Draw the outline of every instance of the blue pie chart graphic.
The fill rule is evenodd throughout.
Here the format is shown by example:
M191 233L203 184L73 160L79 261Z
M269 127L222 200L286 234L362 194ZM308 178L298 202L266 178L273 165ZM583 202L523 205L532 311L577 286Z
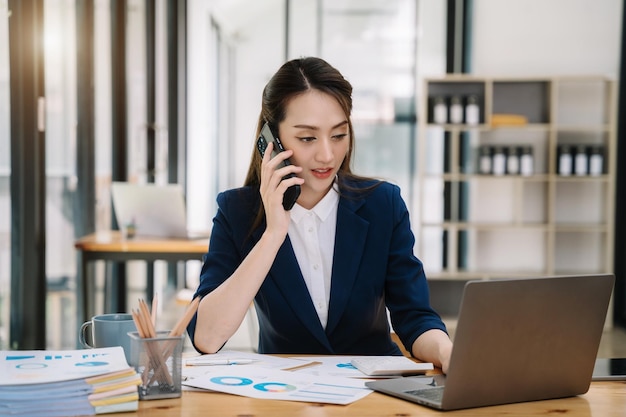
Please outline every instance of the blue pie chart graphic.
M270 392L284 392L296 390L296 386L290 384L275 382L269 382L265 383L254 384L254 388L261 391Z
M217 377L214 377L209 380L212 382L220 385L235 386L243 386L252 384L253 382L251 379L247 378L232 376L221 376Z
M94 361L88 361L90 362L86 362L76 363L75 366L82 367L90 367L105 366L109 364L108 362Z
M48 366L46 364L40 363L23 363L25 364L20 364L16 365L16 368L19 369L40 369L45 368Z

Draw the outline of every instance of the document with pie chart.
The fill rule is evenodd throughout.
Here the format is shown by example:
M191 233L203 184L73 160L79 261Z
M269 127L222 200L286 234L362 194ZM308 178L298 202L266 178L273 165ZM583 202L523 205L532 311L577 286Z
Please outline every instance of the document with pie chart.
M364 385L363 380L343 377L319 376L295 372L269 369L262 367L250 365L241 366L237 365L218 365L208 367L203 375L182 382L187 386L261 399L269 399L339 404L343 405L351 403L366 396L373 392Z

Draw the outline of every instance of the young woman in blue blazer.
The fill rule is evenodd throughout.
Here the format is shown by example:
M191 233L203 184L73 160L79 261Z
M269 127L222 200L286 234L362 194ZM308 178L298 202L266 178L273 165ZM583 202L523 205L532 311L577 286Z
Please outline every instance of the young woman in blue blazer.
M211 353L218 351L240 326L253 301L259 320L259 352L299 354L400 355L401 351L390 337L389 316L395 332L411 355L447 370L452 345L441 317L430 307L428 286L421 261L413 254L414 236L410 228L409 213L398 187L387 182L358 176L351 172L354 136L350 115L352 108L352 86L338 71L322 59L310 57L289 61L280 68L264 88L257 135L267 122L286 150L271 158L273 144L269 144L262 158L255 143L244 187L219 193L218 207L196 297L202 297L197 313L187 330L198 352ZM299 186L301 191L293 208L287 211L283 205L284 194L291 186ZM292 164L283 166L287 158Z

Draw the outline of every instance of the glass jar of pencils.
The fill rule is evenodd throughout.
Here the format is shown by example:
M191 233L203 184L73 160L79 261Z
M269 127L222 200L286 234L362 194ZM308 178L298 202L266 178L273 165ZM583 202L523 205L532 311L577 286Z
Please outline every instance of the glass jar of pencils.
M141 376L141 384L138 389L140 400L146 400L172 398L180 397L182 392L182 354L185 335L172 336L172 332L164 331L158 331L155 337L141 337L138 332L128 332L131 339L131 364Z

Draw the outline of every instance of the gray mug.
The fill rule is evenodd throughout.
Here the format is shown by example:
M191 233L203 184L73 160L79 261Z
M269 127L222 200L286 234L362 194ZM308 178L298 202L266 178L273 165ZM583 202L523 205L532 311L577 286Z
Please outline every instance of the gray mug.
M131 314L118 313L110 314L96 315L90 320L82 324L79 334L80 343L86 348L96 348L122 346L127 361L130 362L130 338L127 333L137 331L137 330ZM86 337L89 327L91 327L91 345Z

